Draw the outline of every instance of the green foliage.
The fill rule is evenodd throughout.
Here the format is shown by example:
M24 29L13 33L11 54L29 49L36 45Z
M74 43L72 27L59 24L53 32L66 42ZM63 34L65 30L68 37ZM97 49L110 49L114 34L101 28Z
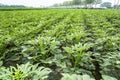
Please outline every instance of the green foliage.
M83 46L80 42L79 44L75 44L75 46L69 47L64 47L64 50L68 53L68 57L73 59L74 61L75 59L74 66L75 68L79 63L84 53L83 54L84 51L89 49L89 45L85 44Z
M105 2L101 4L101 7L105 7L110 8L112 5L113 4L109 2Z
M76 80L83 79L90 80L88 79L95 80L93 79L99 80L101 79L106 80L111 79L116 80L120 80L120 32L119 28L120 23L119 19L120 11L100 10L85 10L67 9L69 10L63 9L49 9L47 10L40 10L8 11L0 11L0 67L0 80L56 80ZM38 64L40 65L33 65Z
M73 75L66 74L62 74L65 76L60 80L96 80L92 78L88 75L81 75L71 74Z
M49 69L42 67L38 67L38 65L31 65L30 63L26 63L28 64L17 65L17 67L14 67L10 66L12 67L5 69L7 68L1 67L0 70L0 80L31 80L29 79L36 80L44 80L44 79L48 77L46 76L50 73L50 69Z

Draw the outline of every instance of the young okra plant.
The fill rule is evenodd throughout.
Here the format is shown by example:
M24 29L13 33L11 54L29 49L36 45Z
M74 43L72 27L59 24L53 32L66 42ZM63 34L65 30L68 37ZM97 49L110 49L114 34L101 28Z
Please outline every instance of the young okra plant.
M38 67L38 65L33 65L29 63L25 63L27 64L17 65L17 67L10 66L12 67L8 68L3 68L5 67L0 68L0 80L43 80L47 78L49 73L51 72L51 70L47 68L42 67Z
M77 67L78 66L80 61L82 58L84 54L84 51L89 49L91 47L87 44L78 43L78 44L73 45L75 46L67 47L63 47L64 49L68 54L68 59L72 59L73 64L72 65L72 66Z

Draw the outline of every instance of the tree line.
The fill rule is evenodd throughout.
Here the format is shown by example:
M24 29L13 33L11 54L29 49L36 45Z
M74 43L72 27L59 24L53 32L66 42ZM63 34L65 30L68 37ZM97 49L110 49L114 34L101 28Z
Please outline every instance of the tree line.
M86 7L93 7L93 5L96 6L96 5L101 3L103 1L101 0L74 0L70 1L66 1L61 4L56 4L53 6L65 6L78 5L84 5Z
M102 7L107 7L108 8L112 7L112 3L111 2L104 2L104 3L102 3L102 0L72 0L72 1L66 1L60 4L55 4L53 5L54 7L58 7L58 6L73 6L73 5L80 5L80 6L84 6L85 8L92 8L94 6L95 7L97 6L97 4L101 4L100 6ZM119 9L120 7L119 3L120 3L120 0L114 0L114 3L113 4L114 6L113 7L114 9ZM102 3L102 4L101 3Z
M21 5L5 5L0 3L0 8L25 8L27 6Z

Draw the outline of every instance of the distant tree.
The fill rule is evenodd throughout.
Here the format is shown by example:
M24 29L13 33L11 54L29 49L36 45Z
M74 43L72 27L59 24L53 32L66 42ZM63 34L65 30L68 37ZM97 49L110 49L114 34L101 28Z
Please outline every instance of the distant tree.
M88 7L92 7L96 0L84 0L85 6Z
M119 8L119 4L120 0L118 0L117 3L118 6L115 8L118 9Z
M80 0L74 0L72 1L73 5L80 5L82 1Z
M52 6L56 7L61 6L59 4L55 4Z
M25 8L27 6L21 5L5 5L0 3L0 8Z
M52 6L58 7L56 6L66 6L79 5L85 5L86 8L91 7L93 7L93 5L96 5L101 3L103 1L101 0L73 0L69 1L66 1L61 4L56 4Z
M114 4L113 8L116 9L117 5L116 4L116 0L114 0Z
M113 8L116 9L120 8L119 7L119 4L120 0L114 0L114 4Z
M120 7L120 5L114 5L113 8L115 9L119 9Z
M102 3L102 0L95 0L94 5L95 3L95 8L96 6L96 5Z
M95 3L98 4L102 3L102 0L95 0Z
M72 5L72 1L65 1L65 3L64 1L62 5L64 6L68 6Z
M105 2L100 5L102 7L107 7L108 8L112 7L112 3L110 2Z

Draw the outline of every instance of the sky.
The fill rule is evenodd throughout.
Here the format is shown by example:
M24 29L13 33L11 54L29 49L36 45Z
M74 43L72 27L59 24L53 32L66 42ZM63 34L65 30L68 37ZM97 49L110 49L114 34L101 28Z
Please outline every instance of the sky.
M50 6L56 3L63 3L65 1L71 1L69 0L0 0L0 3L10 5L23 5L33 7L47 6ZM114 0L101 0L104 2L110 2L114 3Z

